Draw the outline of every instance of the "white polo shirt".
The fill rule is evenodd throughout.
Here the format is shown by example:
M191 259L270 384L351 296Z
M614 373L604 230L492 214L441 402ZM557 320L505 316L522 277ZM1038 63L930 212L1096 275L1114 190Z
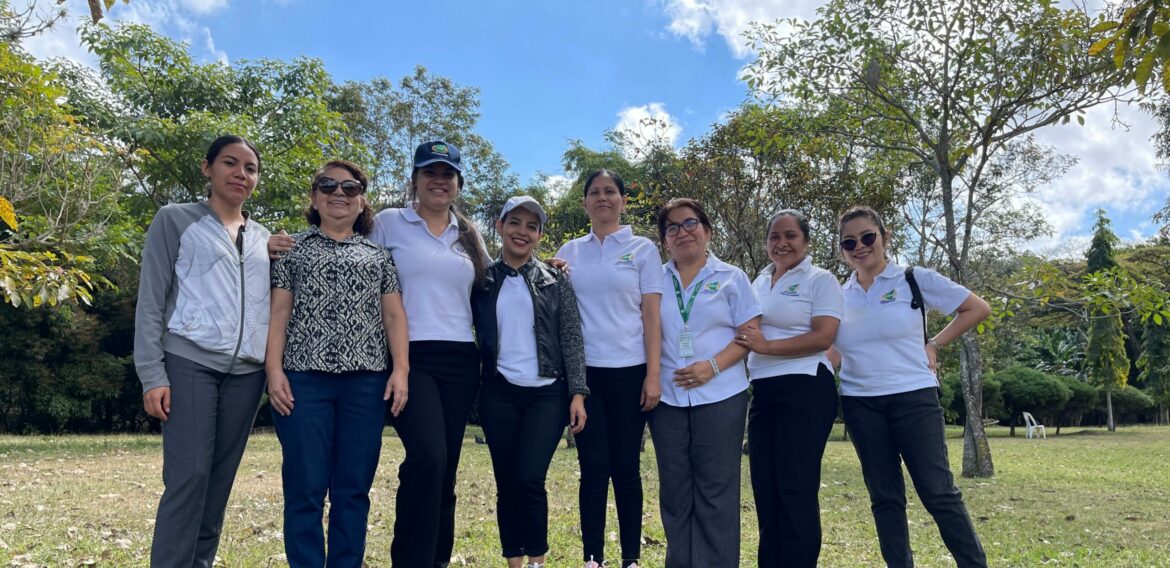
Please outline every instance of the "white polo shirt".
M470 295L474 279L474 267L459 241L458 223L453 212L449 214L449 224L439 236L431 234L424 221L413 207L384 209L375 216L370 239L387 247L390 251L398 271L411 341L432 340L467 342L473 341Z
M841 394L845 396L882 396L938 386L936 376L929 368L924 346L924 336L921 312L910 307L912 295L904 274L904 268L891 262L866 292L857 282L854 272L843 286L844 314L834 345L842 357L841 376ZM948 314L952 313L972 294L968 289L927 268L915 267L914 274L927 308Z
M790 269L773 285L771 280L775 265L770 265L754 280L753 289L762 309L761 332L766 340L789 339L812 331L811 321L813 317L825 316L842 319L843 299L840 285L833 274L823 269L812 265L811 257L806 256L798 265ZM816 375L820 364L824 364L828 368L833 368L824 352L801 356L778 356L753 353L748 356L748 369L752 380L793 374Z
M673 260L662 266L663 293L661 306L662 354L660 378L662 393L661 402L676 407L694 406L722 401L748 389L748 380L744 364L739 362L724 369L708 383L689 390L676 386L672 379L674 371L714 356L733 342L736 328L762 313L747 277L743 271L709 254L706 263L691 283L681 291L684 305L688 303L695 289L699 288L686 326L693 339L693 356L685 357L681 354L679 337L685 330L673 282L678 273Z
M577 299L582 322L586 364L593 367L618 368L644 364L646 357L641 309L642 294L663 294L661 260L656 246L647 238L635 236L630 226L625 226L602 241L591 231L588 235L570 241L562 246L556 256L567 261L571 269L570 277Z
M505 278L497 298L496 307L496 314L499 349L497 360L497 370L508 382L519 386L530 387L546 386L555 382L555 378L540 377L536 342L533 300L526 280L522 275L517 274Z

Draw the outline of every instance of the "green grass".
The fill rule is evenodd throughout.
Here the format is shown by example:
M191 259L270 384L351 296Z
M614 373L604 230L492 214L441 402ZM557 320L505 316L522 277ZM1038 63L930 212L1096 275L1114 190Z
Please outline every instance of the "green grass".
M1170 566L1170 427L1138 427L1110 434L1094 429L1066 429L1063 435L1040 442L1008 437L1006 428L991 428L997 477L987 480L958 479L992 566ZM22 437L0 436L0 566L144 566L148 557L154 513L161 490L161 452L159 436L90 436ZM222 567L282 566L280 448L271 432L253 435L236 482L219 551ZM824 533L821 566L881 566L866 493L851 444L840 441L839 429L829 443L824 462L821 498ZM494 521L494 490L487 447L472 443L469 431L459 476L459 501L454 566L502 566ZM574 452L560 448L549 475L551 561L558 566L579 566L580 536L576 499L578 469ZM404 456L398 439L387 435L372 499L367 556L368 566L388 566L397 467ZM666 544L655 503L658 489L652 447L643 456L645 499L643 566L661 566ZM914 551L919 566L953 566L930 518L911 491L909 513ZM745 458L742 515L742 566L755 566L756 524ZM952 470L958 471L961 454L960 430L950 430ZM617 555L616 519L611 498L607 550Z

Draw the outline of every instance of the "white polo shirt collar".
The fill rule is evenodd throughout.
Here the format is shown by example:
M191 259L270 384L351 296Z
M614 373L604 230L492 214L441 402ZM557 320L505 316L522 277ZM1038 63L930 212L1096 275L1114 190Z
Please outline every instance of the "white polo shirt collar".
M787 277L788 275L800 272L806 272L812 267L812 260L810 255L806 254L802 260L795 266L789 269L781 278ZM775 272L775 264L771 263L761 270L760 275L765 275L771 278Z
M887 279L896 278L904 272L904 268L893 262L887 261L887 267L874 279ZM846 281L842 288L846 289L855 287L860 288L860 285L857 281L857 272L855 269Z
M634 237L631 225L623 225L616 231L605 238L613 239L618 243L623 243ZM601 241L592 229L586 236L586 242L593 241Z
M417 211L418 203L412 203L403 208L403 218L407 221L413 223L425 223L425 221ZM454 228L457 232L458 228L458 220L453 211L448 211L448 225L444 231L448 231Z

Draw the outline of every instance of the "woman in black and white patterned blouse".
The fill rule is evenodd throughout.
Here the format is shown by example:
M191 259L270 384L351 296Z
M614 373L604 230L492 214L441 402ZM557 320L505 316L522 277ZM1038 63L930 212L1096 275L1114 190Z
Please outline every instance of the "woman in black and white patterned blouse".
M307 217L313 228L295 236L296 246L272 265L272 311L267 354L268 389L283 455L284 537L287 560L292 567L327 565L321 514L327 493L330 500L328 566L361 566L363 562L370 490L378 463L387 403L395 416L407 403L408 333L398 277L389 250L365 238L372 228L372 214L364 195L368 178L356 164L340 160L327 162L313 177Z

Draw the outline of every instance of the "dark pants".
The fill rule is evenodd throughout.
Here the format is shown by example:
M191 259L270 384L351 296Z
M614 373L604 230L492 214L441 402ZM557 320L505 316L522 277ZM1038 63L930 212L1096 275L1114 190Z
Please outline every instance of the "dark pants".
M514 385L499 376L486 383L480 396L479 413L492 460L493 471L497 487L497 520L503 556L507 558L545 555L548 551L548 506L545 482L548 469L569 417L569 399L565 382L561 381L542 387L525 387Z
M753 380L749 415L749 450L751 478L755 498L759 528L758 564L760 568L787 567L816 567L821 545L821 531L818 495L820 486L821 462L837 411L838 399L833 373L822 364L816 375L794 374Z
M646 418L640 404L642 388L646 375L646 364L622 368L586 367L586 374L590 395L585 401L587 415L586 428L575 437L581 473L579 495L584 560L604 561L605 528L609 483L612 478L619 525L623 566L640 558L641 521L643 496L640 469L641 440Z
M258 407L266 376L262 371L241 375L222 373L168 352L163 360L171 385L171 411L167 421L162 422L164 460L163 465L164 492L158 507L151 553L151 567L212 567L218 546L227 502Z
M447 566L453 549L455 524L455 482L467 419L479 388L480 355L474 343L439 341L412 341L410 347L409 401L403 411L390 420L404 446L405 458L399 469L399 485L396 495L394 535L391 547L391 565L401 568L424 568L430 566Z
M844 417L860 461L870 498L882 555L889 567L913 567L906 513L905 487L901 465L903 459L923 505L934 519L945 544L960 567L987 567L986 557L951 473L945 442L943 412L939 404L936 388L927 388L909 392L871 397L842 396Z
M383 397L388 375L386 371L366 372L344 373L306 372L286 372L295 402L291 415L285 416L273 411L273 418L283 457L282 470L284 501L284 539L287 561L291 567L361 567L364 559L370 491L379 459L386 408ZM322 517L326 495L329 499L328 554L322 528Z
M722 401L691 407L675 407L662 403L653 411L650 421L660 480L660 511L667 542L665 568L705 568L738 566L740 549L740 502L742 443L749 395L746 390Z

